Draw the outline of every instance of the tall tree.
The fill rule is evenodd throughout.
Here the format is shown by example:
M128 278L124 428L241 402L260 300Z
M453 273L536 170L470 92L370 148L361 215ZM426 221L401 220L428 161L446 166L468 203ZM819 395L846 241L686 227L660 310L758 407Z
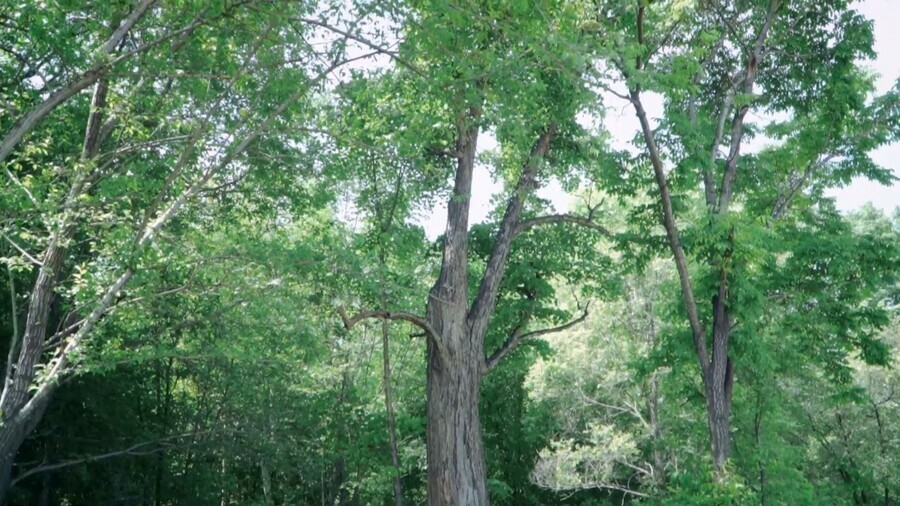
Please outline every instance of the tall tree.
M771 2L706 3L696 6L681 3L619 2L603 3L597 13L598 24L610 33L624 33L624 38L609 37L603 44L608 56L602 60L600 71L625 85L601 78L600 87L630 103L638 119L644 156L652 171L658 197L658 209L681 286L681 294L705 391L712 460L716 475L723 478L731 447L731 417L735 370L732 341L736 326L753 327L763 291L754 283L752 245L771 229L797 204L806 209L823 202L822 189L845 183L856 175L889 182L889 172L870 162L867 152L896 138L896 92L867 103L872 81L857 66L857 59L872 55L871 24L843 2ZM757 155L745 155L747 140L760 129L748 120L750 110L788 116L788 122L771 121L768 132L782 139L784 144ZM663 118L655 126L644 104L647 91L661 94L665 101ZM699 191L703 209L696 218L687 217L698 207L683 204ZM769 181L757 176L762 171L771 174Z
M426 300L424 316L411 311L369 310L350 315L342 308L342 319L348 328L366 318L401 319L421 328L427 341L427 424L428 502L434 505L480 505L489 503L478 405L481 379L523 341L577 324L585 315L552 328L528 331L532 314L525 310L505 341L495 350L485 350L485 343L515 239L536 226L558 223L573 223L603 230L588 217L565 215L533 216L539 210L533 191L552 173L578 178L578 137L582 132L574 117L586 104L582 81L584 66L577 50L581 42L576 23L580 10L559 2L547 2L530 8L516 2L485 6L475 2L456 5L430 4L416 5L416 14L410 18L401 55L407 63L400 78L416 83L416 100L405 99L411 107L404 111L413 126L426 131L402 128L387 135L396 143L413 140L421 153L437 158L440 171L451 169L452 188L447 199L447 224L440 241L440 270ZM495 229L483 267L470 250L470 211L479 140L483 132L493 130L502 148L500 175L508 183L504 212ZM482 271L476 282L470 285L470 271ZM412 87L400 84L399 91L409 93Z

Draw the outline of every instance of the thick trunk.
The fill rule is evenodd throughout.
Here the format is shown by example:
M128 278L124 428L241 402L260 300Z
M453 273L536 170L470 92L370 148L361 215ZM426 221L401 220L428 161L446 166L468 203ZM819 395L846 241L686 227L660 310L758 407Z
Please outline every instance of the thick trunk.
M49 404L50 396L44 396L37 399L31 412L31 416L19 416L4 420L4 424L0 434L0 504L4 503L12 484L12 470L16 454L24 441L35 428Z
M471 345L463 327L453 333L445 331L444 338L448 342L449 366L444 369L433 347L429 347L427 424L428 505L433 506L483 506L489 504L478 405L483 359L483 351Z
M489 505L478 406L480 383L485 364L482 335L473 334L467 319L468 258L467 253L468 219L478 128L474 123L479 112L471 109L468 116L459 119L457 146L459 157L453 194L448 204L448 216L440 275L430 293L427 308L427 321L438 334L443 350L439 349L433 338L428 341L427 396L427 425L428 505L433 506L484 506Z

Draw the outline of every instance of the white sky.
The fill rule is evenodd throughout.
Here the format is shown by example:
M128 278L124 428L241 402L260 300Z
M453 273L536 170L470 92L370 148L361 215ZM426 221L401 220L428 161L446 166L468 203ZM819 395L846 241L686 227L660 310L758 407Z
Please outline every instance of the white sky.
M856 4L857 9L864 15L874 20L875 46L878 58L869 64L880 77L877 82L877 93L887 92L900 75L900 31L896 26L896 20L900 19L900 0L865 0ZM828 195L836 197L838 208L845 210L854 210L869 202L882 209L889 211L900 205L900 184L888 187L863 179L857 179L847 187L829 191ZM603 125L613 135L613 147L625 148L630 146L630 140L637 131L639 126L633 112L627 103L610 95L606 98L607 110ZM491 200L503 188L492 179L487 167L478 166L474 174L470 223L476 223L484 221L492 209ZM444 231L446 220L446 203L442 203L419 220L429 238L435 238ZM892 170L896 176L900 176L900 142L874 151L871 156L875 162ZM569 207L572 197L562 191L557 184L552 183L538 192L540 196L551 200L559 212L564 211ZM662 112L662 103L659 97L645 97L644 105L651 117L659 117ZM479 140L479 150L492 149L497 145L489 135L483 134Z

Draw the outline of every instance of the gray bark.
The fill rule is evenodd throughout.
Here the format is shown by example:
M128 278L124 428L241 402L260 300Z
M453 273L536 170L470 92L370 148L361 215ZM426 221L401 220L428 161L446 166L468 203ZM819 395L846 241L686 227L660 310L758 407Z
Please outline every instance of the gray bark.
M428 480L428 504L432 506L481 506L489 504L478 407L479 393L484 357L483 345L470 330L467 321L468 254L467 249L469 207L478 133L477 112L473 111L459 119L457 149L459 155L453 193L448 205L448 216L440 275L430 292L426 310L428 323L437 332L444 351L437 347L433 338L428 341L427 395L427 424L426 433Z

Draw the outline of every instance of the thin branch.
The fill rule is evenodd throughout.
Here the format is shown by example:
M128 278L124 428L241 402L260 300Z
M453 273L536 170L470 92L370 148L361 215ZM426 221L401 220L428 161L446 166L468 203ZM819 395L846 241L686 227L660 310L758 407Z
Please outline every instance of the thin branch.
M186 140L190 139L190 135L179 135L165 138L149 140L126 146L121 147L115 150L99 154L96 158L100 159L110 157L116 157L121 155L139 151L146 148L150 148L159 147L167 144Z
M0 232L4 239L18 251L30 261L30 262L39 267L43 266L42 262L41 262L31 255L25 250L22 248L7 235L4 233Z
M322 21L310 18L301 18L294 18L298 21L320 27L343 36L344 37L359 43L375 51L376 53L388 56L416 74L421 77L425 77L425 74L414 65L399 56L397 52L389 50L358 35L353 34L348 31L339 28Z
M19 340L18 318L16 300L16 293L13 273L11 268L7 266L9 281L9 285L11 308L11 316L13 331L8 354L4 379L4 389L7 389L12 379L13 369L13 365L18 354Z
M749 108L749 104L743 104L735 113L732 123L730 148L722 180L717 210L720 213L726 212L730 203L737 166L739 160L741 145L744 133L744 120ZM743 94L748 95L752 94L760 60L762 55L763 44L774 21L775 17L781 6L781 0L772 0L763 25L757 36L752 53L748 59L743 81Z
M541 329L529 332L522 332L523 326L518 326L500 348L494 352L491 356L486 359L485 364L486 372L489 372L495 368L501 360L517 347L523 341L536 338L541 336L566 330L584 321L587 317L589 313L589 303L587 303L584 308L582 313L579 317L559 326Z
M17 178L15 174L10 170L7 164L4 169L8 177L13 183L13 184L19 188L24 192L35 209L40 209L39 205L37 201L29 189Z
M802 174L793 181L789 183L785 193L780 193L777 197L771 213L771 217L776 220L781 218L788 210L797 194L801 192L806 183L809 179L816 171L830 162L837 154L831 154L820 158L809 164Z
M154 454L173 448L171 444L162 444L175 440L207 434L212 431L204 431L202 432L192 432L173 435L154 440L141 442L124 449L109 452L97 455L63 461L53 464L40 465L22 473L17 476L12 480L11 485L15 485L25 479L36 474L42 473L72 466L100 461L115 457L124 456L142 456ZM157 446L146 451L144 448L150 446Z

